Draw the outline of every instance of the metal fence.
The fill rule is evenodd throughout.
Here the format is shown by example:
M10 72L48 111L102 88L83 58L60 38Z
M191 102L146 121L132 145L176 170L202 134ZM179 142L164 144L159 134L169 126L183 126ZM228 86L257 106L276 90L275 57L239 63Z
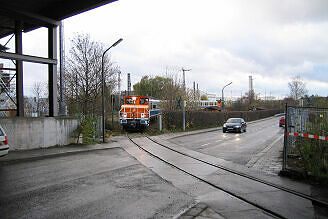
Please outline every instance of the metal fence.
M283 170L294 170L303 172L315 176L328 176L328 108L302 107L294 107L286 105L284 146L283 161Z

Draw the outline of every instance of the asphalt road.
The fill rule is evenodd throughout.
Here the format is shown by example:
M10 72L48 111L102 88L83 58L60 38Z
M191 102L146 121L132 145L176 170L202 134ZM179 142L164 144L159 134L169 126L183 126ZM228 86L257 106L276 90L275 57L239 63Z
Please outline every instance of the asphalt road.
M202 217L223 218L260 218L271 217L255 207L201 182L147 154L132 144L129 140L124 138L119 143L126 151L120 148L83 152L14 163L0 163L0 218L172 218L181 213L185 209L196 203L205 205ZM277 126L278 117L269 120L248 124L247 132L240 134L217 131L170 139L172 142L180 144L184 147L241 164L247 164L257 155L275 142L282 134L282 129ZM236 183L231 184L234 188Z
M191 197L177 189L169 182L161 178L151 170L142 165L134 158L120 148L101 150L43 159L32 161L26 161L14 164L4 164L0 166L0 218L7 218L171 218L180 213L181 209L187 208L194 201Z
M256 155L274 142L283 135L283 128L278 126L278 118L273 118L269 119L247 124L247 132L241 133L223 133L222 130L187 136L171 139L171 141L184 147L206 154L239 164L245 165Z

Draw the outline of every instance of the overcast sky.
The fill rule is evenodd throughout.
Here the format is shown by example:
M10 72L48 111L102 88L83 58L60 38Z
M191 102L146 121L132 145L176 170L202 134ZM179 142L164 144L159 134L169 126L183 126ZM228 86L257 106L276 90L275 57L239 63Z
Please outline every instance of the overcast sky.
M227 96L237 96L248 91L248 76L253 75L255 92L262 96L270 94L281 97L289 94L288 83L293 76L300 75L305 82L310 94L328 96L328 0L232 0L228 1L210 0L121 0L65 20L65 28L66 48L68 52L69 40L77 33L89 33L92 39L104 43L107 47L120 38L125 39L118 46L110 50L111 58L121 69L122 75L122 89L126 89L126 74L131 73L133 84L139 81L143 75L164 76L166 69L177 74L177 78L182 78L181 68L192 69L186 76L187 86L191 88L194 80L198 83L201 90L220 95L223 85L232 82L225 90ZM33 55L46 56L47 32L43 29L24 34L24 52ZM35 80L47 80L47 68L36 64L24 64L26 94Z

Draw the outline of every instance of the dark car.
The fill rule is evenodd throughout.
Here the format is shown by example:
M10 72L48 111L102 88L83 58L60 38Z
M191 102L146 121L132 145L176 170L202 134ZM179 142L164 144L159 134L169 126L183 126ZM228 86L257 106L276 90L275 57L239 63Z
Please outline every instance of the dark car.
M223 133L232 131L235 132L246 132L246 129L247 125L243 118L231 118L227 120L227 121L223 126Z
M283 127L285 124L285 116L281 116L283 117L280 117L279 122L279 127Z

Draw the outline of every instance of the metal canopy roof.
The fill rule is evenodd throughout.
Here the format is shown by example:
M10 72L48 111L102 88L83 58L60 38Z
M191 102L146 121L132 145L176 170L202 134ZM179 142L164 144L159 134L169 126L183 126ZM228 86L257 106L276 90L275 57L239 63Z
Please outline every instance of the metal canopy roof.
M0 0L0 39L13 33L14 33L15 27L15 20L19 20L23 22L23 31L26 32L41 27L48 27L58 25L59 21L72 16L89 10L112 2L117 1L118 0L28 0L30 1L22 0Z

